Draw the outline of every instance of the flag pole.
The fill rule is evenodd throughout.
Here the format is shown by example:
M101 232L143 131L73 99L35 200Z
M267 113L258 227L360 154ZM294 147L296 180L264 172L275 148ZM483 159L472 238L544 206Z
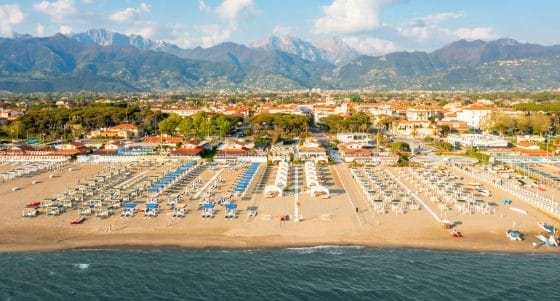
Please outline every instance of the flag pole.
M295 214L294 220L295 222L299 222L300 221L299 216L299 203L298 198L299 190L298 185L299 187L298 180L298 167L296 166L294 166L295 172L295 181L294 200L294 216Z

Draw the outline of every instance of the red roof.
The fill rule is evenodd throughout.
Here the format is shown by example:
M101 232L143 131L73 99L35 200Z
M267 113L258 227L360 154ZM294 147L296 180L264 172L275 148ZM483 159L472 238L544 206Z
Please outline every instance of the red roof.
M163 138L159 136L149 136L151 137L146 137L144 138L144 142L149 143L173 143L173 144L181 142L181 143L185 140L181 137L174 136L170 137L163 137Z
M95 155L114 155L117 151L117 149L99 149L92 153Z
M110 130L118 130L122 129L129 130L138 130L138 126L132 124L124 123L125 124L121 124L111 127Z
M179 148L172 152L172 155L185 156L193 156L200 155L204 150L205 149L201 147L198 147L194 148Z
M53 153L55 154L52 155L63 155L67 156L76 155L82 153L79 149L60 149Z
M546 156L550 153L545 150L537 149L527 149L516 147L515 147L511 150L519 152L525 155L532 156Z
M224 149L219 152L219 155L225 156L229 156L244 155L248 154L248 150L244 148L239 148L241 149Z

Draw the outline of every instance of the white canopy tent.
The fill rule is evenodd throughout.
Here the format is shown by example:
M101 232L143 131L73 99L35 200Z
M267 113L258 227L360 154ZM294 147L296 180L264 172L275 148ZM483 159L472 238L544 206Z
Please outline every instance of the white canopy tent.
M283 192L282 188L276 185L267 185L265 188L264 192L266 197L280 196L280 198L283 194Z

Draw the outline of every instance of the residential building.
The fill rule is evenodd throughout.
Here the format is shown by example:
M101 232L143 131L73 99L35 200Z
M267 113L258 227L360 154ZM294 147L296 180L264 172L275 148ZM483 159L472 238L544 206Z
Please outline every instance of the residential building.
M457 120L466 122L468 127L473 129L477 129L480 127L480 123L486 115L490 114L495 108L486 106L481 104L475 103L463 108L457 112Z

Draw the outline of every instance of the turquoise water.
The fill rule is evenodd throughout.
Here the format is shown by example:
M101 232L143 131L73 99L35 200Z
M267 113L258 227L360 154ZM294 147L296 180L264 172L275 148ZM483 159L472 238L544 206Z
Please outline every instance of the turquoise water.
M560 257L555 255L515 255L509 254L440 252L416 250L320 247L316 248L239 251L197 250L85 250L30 254L0 254L0 300L221 300L225 299L234 300L560 300Z

